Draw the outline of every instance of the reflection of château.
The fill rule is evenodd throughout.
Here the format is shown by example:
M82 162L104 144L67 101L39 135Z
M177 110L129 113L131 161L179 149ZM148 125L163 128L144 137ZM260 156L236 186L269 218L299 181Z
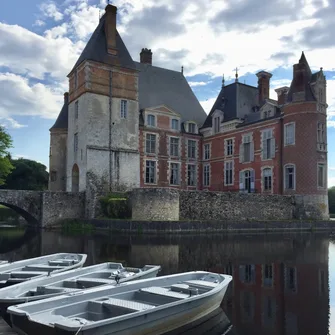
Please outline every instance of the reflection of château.
M305 234L290 235L284 234L242 236L238 235L218 236L205 235L193 236L128 236L116 235L83 239L83 237L65 236L50 232L44 232L42 239L42 253L49 253L64 250L71 252L88 252L88 264L109 261L124 261L133 266L140 266L144 264L161 264L162 270L161 275L183 271L204 270L232 274L234 279L228 290L222 305L234 327L237 334L264 334L297 335L328 334L329 295L328 290L328 237L316 236Z

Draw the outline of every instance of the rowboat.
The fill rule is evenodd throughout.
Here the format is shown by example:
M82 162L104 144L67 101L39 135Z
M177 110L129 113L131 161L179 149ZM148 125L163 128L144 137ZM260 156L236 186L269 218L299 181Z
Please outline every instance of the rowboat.
M65 295L18 305L10 306L7 310L10 315L13 330L21 334L31 334L66 335L70 334L85 335L106 335L110 334L125 335L135 334L140 335L159 335L178 328L206 316L220 306L232 277L227 275L201 271L195 271L129 282L121 283L115 286L108 285L77 292L70 292Z
M108 262L81 268L56 274L51 274L50 276L34 279L12 286L0 289L0 312L3 319L10 325L10 318L6 311L9 306L17 304L49 298L71 292L74 292L99 286L108 284L113 285L133 280L143 279L156 277L161 268L159 265L146 265L142 268L126 267L119 263Z
M82 267L86 260L87 256L86 254L60 253L22 260L8 263L0 266L0 288L24 282L33 278L39 278L44 277L53 273L58 273Z
M7 264L8 264L8 261L6 260L0 260L0 266Z

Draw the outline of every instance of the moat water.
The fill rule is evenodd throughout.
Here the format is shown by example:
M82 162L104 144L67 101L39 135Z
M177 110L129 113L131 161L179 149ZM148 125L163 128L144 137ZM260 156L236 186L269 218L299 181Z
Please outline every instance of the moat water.
M97 234L89 234L29 231L23 228L5 228L0 228L0 259L17 260L58 252L75 252L88 254L87 265L110 261L122 262L127 265L139 267L145 264L160 264L163 268L159 275L171 274L184 271L203 270L232 274L233 280L219 309L198 324L191 324L170 334L200 334L259 335L263 334L298 335L320 335L335 334L335 235L320 233L271 234L201 235L178 235L160 236Z

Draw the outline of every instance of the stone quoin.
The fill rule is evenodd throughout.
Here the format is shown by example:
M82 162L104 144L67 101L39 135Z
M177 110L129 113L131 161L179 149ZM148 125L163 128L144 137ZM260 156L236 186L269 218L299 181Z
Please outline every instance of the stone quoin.
M269 98L271 73L262 70L257 73L258 87L239 83L237 72L235 82L225 86L224 80L219 94L208 116L204 111L184 76L184 71L174 71L155 66L152 49L143 48L140 53L140 62L133 61L116 27L117 7L108 5L89 41L69 74L69 92L64 95L64 105L54 125L50 130L50 171L49 190L73 192L105 193L112 191L127 191L140 188L167 188L194 191L254 193L266 201L267 196L294 196L296 205L306 209L306 215L317 212L321 219L329 219L327 188L327 120L326 79L322 70L312 73L304 53L293 67L293 76L290 86L277 88L277 100ZM93 199L87 199L92 205ZM233 207L235 200L230 200Z

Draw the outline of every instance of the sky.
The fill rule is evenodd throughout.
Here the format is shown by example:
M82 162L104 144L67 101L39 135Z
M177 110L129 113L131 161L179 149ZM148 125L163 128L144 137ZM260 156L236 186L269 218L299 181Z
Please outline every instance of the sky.
M134 60L139 61L139 54L142 48L150 48L153 53L153 65L180 71L184 66L184 74L206 112L210 110L220 90L223 74L227 85L234 80L234 69L238 67L239 81L251 85L257 86L256 73L261 70L272 72L270 97L276 99L275 88L291 84L293 63L297 63L303 50L313 72L317 71L322 67L327 79L329 172L328 177L328 186L335 186L335 150L332 145L335 139L335 41L332 34L335 29L333 15L335 11L335 1L331 0L187 0L115 0L109 2L118 7L117 28ZM40 161L48 167L49 153L49 130L55 121L62 106L64 92L68 91L68 81L67 76L97 25L107 3L103 0L62 0L47 1L33 0L16 2L11 0L0 0L0 124L5 126L13 139L12 153L14 157L22 157Z

